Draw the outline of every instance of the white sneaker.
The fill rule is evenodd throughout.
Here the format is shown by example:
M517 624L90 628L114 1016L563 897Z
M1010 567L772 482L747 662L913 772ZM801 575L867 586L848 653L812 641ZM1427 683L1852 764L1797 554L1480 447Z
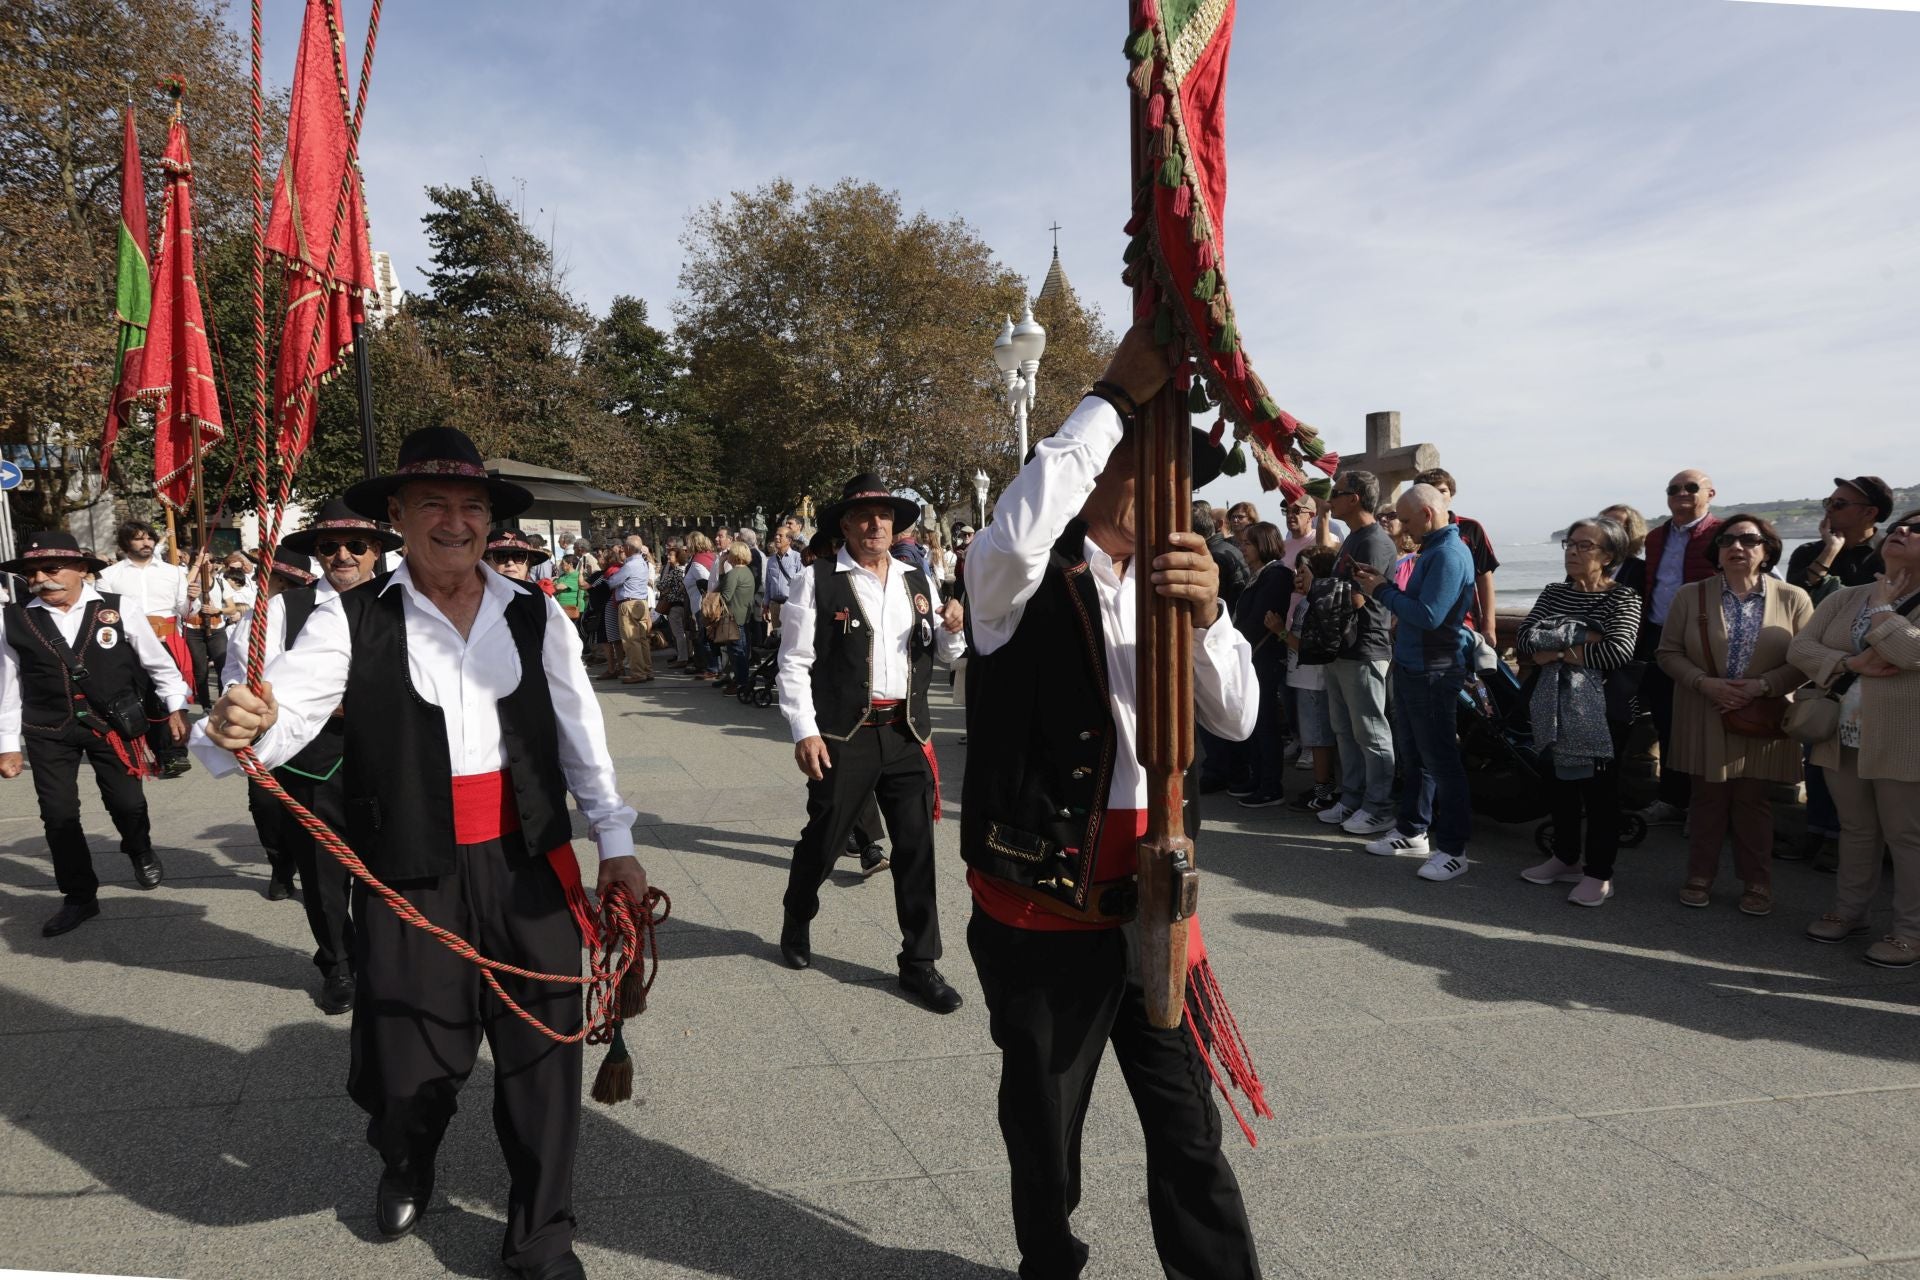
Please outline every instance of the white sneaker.
M1432 881L1446 881L1464 874L1468 868L1468 863L1464 856L1437 851L1429 856L1417 873L1420 878Z
M1392 816L1376 816L1363 808L1355 812L1342 823L1342 830L1350 834L1372 836L1394 830L1397 826L1397 818Z
M1368 843L1364 848L1367 853L1379 856L1414 855L1425 857L1430 851L1427 835L1423 834L1409 836L1400 834L1396 829Z
M1322 811L1316 815L1321 822L1331 825L1342 825L1358 811L1354 808L1342 802Z
M1312 748L1303 748L1295 762L1295 768L1302 770L1311 770L1313 766Z
M1687 812L1665 801L1656 801L1640 811L1642 817L1649 826L1664 825L1680 825L1686 821Z

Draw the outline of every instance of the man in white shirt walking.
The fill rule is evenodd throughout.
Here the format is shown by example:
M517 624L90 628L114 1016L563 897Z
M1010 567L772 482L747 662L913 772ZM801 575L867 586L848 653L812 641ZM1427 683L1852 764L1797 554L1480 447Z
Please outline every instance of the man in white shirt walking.
M895 844L891 857L896 910L904 941L898 960L901 986L937 1013L953 1013L963 1001L934 966L941 953L934 875L934 827L941 811L927 697L934 660L950 665L963 649L961 609L954 603L936 617L937 591L924 573L892 559L894 524L917 518L918 504L898 497L873 474L849 481L840 500L821 512L822 527L839 530L845 546L835 557L819 559L794 579L783 611L778 680L780 704L794 739L796 764L808 779L808 821L796 845L784 902L781 954L789 967L806 968L811 962L810 922L819 910L819 892L869 797L876 797Z
M79 813L78 768L83 756L92 764L103 801L120 835L139 889L152 889L161 882L164 870L152 847L140 758L144 716L129 726L120 718L139 715L139 681L149 680L168 713L161 727L174 745L185 740L186 682L142 615L87 583L85 575L103 568L103 563L82 553L72 535L60 531L32 534L18 559L0 568L23 575L32 599L4 606L4 644L0 644L0 778L17 778L30 759L37 799L64 906L42 926L43 937L65 934L98 914L98 881Z
M152 526L141 520L126 521L116 530L116 541L123 558L98 572L98 590L118 596L125 611L142 613L183 676L192 669L192 658L184 636L183 625L196 608L202 587L186 566L171 564L157 555L158 535ZM148 736L148 744L159 763L159 778L174 778L191 768L186 752L169 734L160 722Z
M203 761L224 772L237 766L222 753L251 745L269 767L286 763L344 706L345 835L372 875L395 888L430 921L479 943L495 959L540 973L577 974L592 907L581 886L565 801L570 791L599 847L598 891L620 887L644 904L648 879L633 853L634 810L620 798L600 711L580 659L577 634L556 602L481 565L488 530L530 506L527 490L489 474L471 439L450 427L416 430L402 442L395 473L355 484L344 500L367 519L384 516L407 541L407 556L395 572L317 608L296 645L270 663L260 695L236 685L215 706L194 744ZM437 1153L484 1034L493 1052L494 1123L510 1174L503 1259L513 1273L536 1280L571 1280L585 1273L573 1249L572 1177L582 1088L580 1044L559 1044L492 1001L480 970L357 889L354 914L359 935L349 1094L369 1115L368 1137L386 1165L375 1192L376 1226L389 1239L411 1232L432 1194ZM583 1018L579 991L502 974L498 978L516 1003L561 1036L577 1033Z

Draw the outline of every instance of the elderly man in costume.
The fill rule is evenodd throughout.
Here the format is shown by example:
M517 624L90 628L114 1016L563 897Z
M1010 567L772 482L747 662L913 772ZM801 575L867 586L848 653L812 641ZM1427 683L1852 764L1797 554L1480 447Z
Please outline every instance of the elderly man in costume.
M600 850L598 889L604 895L618 884L644 902L647 876L633 855L633 811L619 796L601 714L580 661L577 636L557 603L481 565L489 528L530 506L528 491L488 474L473 443L456 429L437 427L414 431L402 444L395 473L357 483L344 498L359 515L386 519L407 542L400 568L313 611L296 645L273 659L258 692L237 685L216 705L195 748L211 766L235 768L221 753L251 745L264 764L282 766L319 735L337 707L344 708L345 836L367 867L432 922L466 937L492 958L541 973L578 974L587 903L571 848L566 796L571 792ZM585 1274L573 1248L572 1176L581 1099L581 1046L554 1042L491 998L477 968L355 887L356 979L349 1093L369 1115L368 1138L385 1162L375 1195L377 1227L390 1238L410 1232L432 1195L436 1154L484 1035L494 1062L494 1122L511 1178L502 1259L517 1276L556 1280ZM579 1031L583 1016L578 989L499 975L513 999L561 1036Z
M141 684L148 681L168 712L163 726L172 744L184 742L187 733L183 710L191 694L177 666L140 611L126 611L120 598L89 585L85 575L103 569L104 563L83 553L70 533L46 532L31 535L19 558L0 567L25 579L29 600L4 605L4 644L0 644L0 778L17 778L28 761L63 905L42 927L43 936L61 936L98 914L98 880L80 818L77 770L83 757L91 763L105 807L119 832L139 889L149 890L160 884L164 869L152 846L147 806L143 791L145 719Z
M1241 1194L1221 1149L1221 1119L1208 1089L1211 1072L1189 1028L1157 1029L1149 1020L1138 968L1136 848L1146 828L1147 783L1136 757L1136 575L1150 572L1156 592L1192 603L1196 715L1200 724L1229 741L1245 740L1256 726L1258 690L1249 647L1219 599L1219 571L1202 537L1183 532L1149 565L1133 564L1135 467L1128 437L1134 406L1147 403L1167 379L1165 360L1148 327L1128 333L1104 376L1056 435L1041 441L968 549L967 594L971 639L967 719L970 744L960 842L975 905L967 935L1002 1058L998 1114L1012 1169L1012 1205L1023 1278L1079 1276L1089 1254L1069 1225L1078 1198L1080 1133L1102 1052L1111 1044L1145 1131L1153 1235L1167 1276L1193 1280L1243 1280L1260 1274ZM1196 489L1219 471L1220 452L1195 431L1193 482Z
M780 942L782 957L794 969L811 964L810 923L819 910L819 892L869 797L876 798L894 843L891 860L896 909L904 941L898 960L900 985L937 1013L953 1013L963 1001L934 966L941 952L934 878L934 825L940 813L927 697L934 660L950 664L964 648L958 604L936 614L938 595L927 575L892 558L894 530L918 517L917 503L896 497L875 475L860 475L847 483L841 500L821 511L822 527L838 530L845 543L836 556L820 558L794 578L783 610L778 668L779 701L796 745L795 762L808 779L808 820L793 853Z
M318 607L372 580L382 555L400 548L403 539L335 499L325 503L312 524L282 540L270 580L265 660L294 645ZM314 963L323 976L319 1007L331 1016L352 1009L355 991L350 876L277 801L249 779L249 802L261 816L259 826L277 822L277 847L299 876L303 905L315 944ZM345 734L343 714L331 714L313 741L273 773L282 786L297 801L337 831L345 828L343 761ZM222 679L227 688L245 681L251 620L235 641ZM311 564L310 556L324 567L324 576L300 584L298 574Z

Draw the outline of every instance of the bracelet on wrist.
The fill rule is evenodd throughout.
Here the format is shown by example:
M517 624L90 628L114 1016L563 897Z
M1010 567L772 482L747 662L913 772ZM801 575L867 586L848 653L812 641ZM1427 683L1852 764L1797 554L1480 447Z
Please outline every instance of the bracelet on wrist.
M1140 411L1139 405L1125 389L1108 380L1102 379L1093 383L1089 393L1105 400L1120 413L1123 418L1137 418Z

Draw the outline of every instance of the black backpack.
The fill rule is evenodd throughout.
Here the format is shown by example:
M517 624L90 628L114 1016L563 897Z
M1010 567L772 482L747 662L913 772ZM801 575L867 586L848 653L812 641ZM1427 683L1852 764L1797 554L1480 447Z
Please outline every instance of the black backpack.
M1357 642L1360 625L1360 608L1355 598L1354 583L1343 577L1334 576L1314 579L1307 596L1307 607L1301 621L1298 660L1301 665L1323 665L1333 661ZM1344 556L1336 571L1347 563Z

